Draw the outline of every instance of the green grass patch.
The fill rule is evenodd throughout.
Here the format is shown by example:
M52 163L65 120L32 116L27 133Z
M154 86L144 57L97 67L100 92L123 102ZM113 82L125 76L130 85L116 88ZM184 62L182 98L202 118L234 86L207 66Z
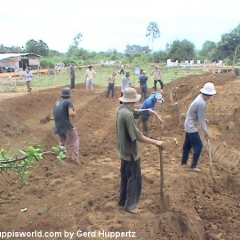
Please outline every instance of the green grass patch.
M70 78L68 69L61 70L62 71L52 75L48 74L42 75L44 74L36 74L32 82L32 86L36 87L40 87L44 88L59 85L57 86L66 85L70 85ZM162 72L163 77L162 80L166 84L174 80L188 75L200 74L203 72L199 69L193 70L195 69L188 69L168 68L164 66L161 66L160 69ZM110 75L114 72L118 72L118 67L105 67L97 66L93 68L97 73L94 79L94 84L98 85L107 86L107 80ZM134 71L134 66L125 67L125 72L130 72L130 78L131 82L138 86L138 77ZM87 70L83 68L81 69L76 69L76 81L75 79L76 84L85 82L85 70ZM148 65L138 66L145 70L148 77L148 85L150 86L153 81L150 75L154 65ZM117 74L116 77L116 85L119 85L121 80L125 76Z

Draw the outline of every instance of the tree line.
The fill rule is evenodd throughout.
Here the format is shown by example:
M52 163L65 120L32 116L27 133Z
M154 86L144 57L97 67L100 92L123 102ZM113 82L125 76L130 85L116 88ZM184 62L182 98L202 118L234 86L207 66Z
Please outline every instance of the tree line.
M147 28L146 37L150 38L152 45L152 50L148 46L130 45L126 45L126 48L123 53L119 52L115 49L110 49L105 52L88 51L80 47L79 46L83 36L81 33L76 34L73 39L73 43L69 47L67 53L61 53L55 50L50 49L45 41L32 39L26 42L26 45L21 47L17 46L7 47L0 43L0 53L12 52L16 52L20 53L25 52L30 52L38 54L42 56L41 61L41 67L52 67L54 63L60 61L68 64L73 60L78 64L100 63L102 61L110 61L134 63L153 62L166 62L167 59L174 61L182 62L186 60L198 60L202 61L206 60L210 62L217 62L222 59L227 64L232 65L230 64L236 65L240 64L239 58L240 56L240 24L231 31L222 35L220 41L216 43L208 40L204 43L201 50L196 50L194 44L186 39L182 40L176 40L171 43L166 44L165 50L160 50L153 52L153 44L155 39L160 37L160 31L158 25L154 22L150 22Z

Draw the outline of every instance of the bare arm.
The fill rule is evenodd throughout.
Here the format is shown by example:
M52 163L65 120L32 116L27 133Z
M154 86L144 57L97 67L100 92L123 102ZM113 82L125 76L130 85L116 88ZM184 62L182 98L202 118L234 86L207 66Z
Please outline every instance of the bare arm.
M68 110L69 116L70 116L74 117L76 114L73 108L69 108Z
M138 141L144 143L152 144L156 146L157 147L162 147L163 149L163 145L166 143L164 141L160 141L158 140L152 139L143 135L141 137L137 138Z
M148 112L152 114L162 123L163 123L162 119L161 118L155 111L150 108L146 109L137 109L135 110L136 114L140 115L145 114Z
M161 118L156 112L151 109L153 111L150 111L162 124L163 122Z

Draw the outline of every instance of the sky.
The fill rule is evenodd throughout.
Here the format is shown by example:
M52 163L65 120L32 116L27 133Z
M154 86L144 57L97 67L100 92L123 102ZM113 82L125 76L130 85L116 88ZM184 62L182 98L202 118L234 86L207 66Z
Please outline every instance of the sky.
M32 39L44 41L50 49L65 53L68 51L70 45L73 45L73 40L76 34L81 33L84 37L78 46L89 51L94 51L98 52L116 49L119 52L124 52L127 45L132 45L147 46L154 51L165 50L166 44L177 40L181 41L185 39L193 43L196 49L200 50L205 41L217 42L221 40L221 35L230 32L240 24L240 19L239 8L236 0L203 0L199 1L181 0L167 0L163 1L157 0L91 0L87 1L79 0L70 0L66 1L52 0L43 0L39 1L25 0L13 0L9 1L1 1L0 26L0 43L7 47L16 46L25 46L27 41ZM160 32L160 37L154 40L153 45L150 39L146 37L147 28L150 22L154 22L158 25Z

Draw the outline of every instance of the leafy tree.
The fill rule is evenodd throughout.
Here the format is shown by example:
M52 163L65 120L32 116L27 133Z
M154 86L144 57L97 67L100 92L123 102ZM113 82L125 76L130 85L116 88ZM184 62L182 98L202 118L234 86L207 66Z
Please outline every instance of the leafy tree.
M52 56L59 56L63 55L63 54L55 50L49 50L49 54L50 58Z
M67 54L69 56L73 55L75 52L79 52L77 51L79 50L77 46L73 45L70 45L68 49Z
M159 38L160 36L160 31L158 26L157 23L153 22L150 22L147 28L146 37L149 37L152 43L152 52L153 50L153 43L154 39Z
M183 41L176 40L171 44L168 52L169 58L170 58L175 61L175 60L179 60L180 61L193 59L195 54L194 47L194 45L190 42L188 40L184 39Z
M147 54L151 52L151 51L148 46L144 46L144 47L137 45L127 45L126 48L125 52L128 56L129 55L137 53Z
M159 52L154 52L153 55L153 61L157 63L158 62L166 62L167 57L168 55L166 51L157 51Z
M217 58L217 44L213 42L209 41L207 41L203 44L202 48L203 49L199 51L199 57L203 60L217 61L216 56Z
M74 38L73 41L74 41L74 45L77 46L78 46L80 42L81 42L83 37L81 33L77 33Z
M229 33L224 34L221 36L221 40L218 44L217 49L221 52L223 57L225 58L230 57L233 59L233 64L234 66L238 57L239 59L240 53L240 23L238 26Z
M0 46L0 53L19 53L23 52L24 47L23 49L23 47L15 46L7 47L2 44Z
M47 44L41 40L37 41L32 39L28 41L27 41L25 49L26 49L26 52L33 53L43 56L48 56L49 52L49 48Z

